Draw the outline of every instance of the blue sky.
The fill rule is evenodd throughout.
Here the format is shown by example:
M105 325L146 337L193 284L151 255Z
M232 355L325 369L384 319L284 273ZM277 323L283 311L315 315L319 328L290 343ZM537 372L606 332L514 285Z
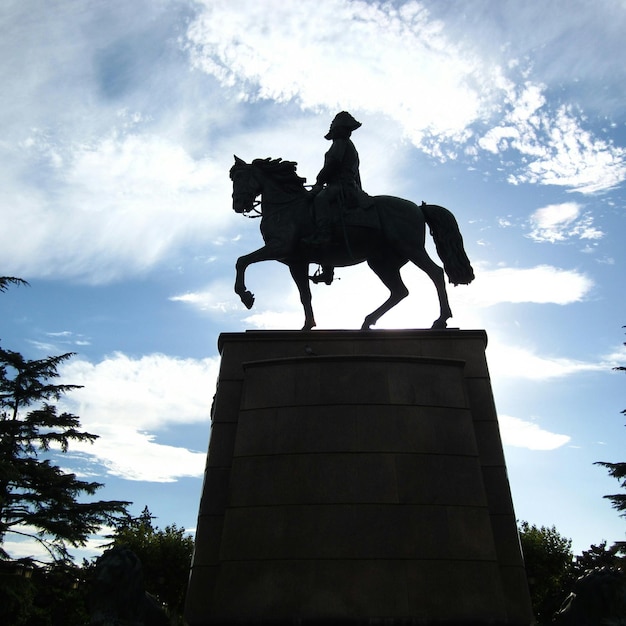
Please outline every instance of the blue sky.
M229 170L235 153L242 158L277 157L297 161L299 174L313 183L329 144L323 138L336 111L349 110L364 126L352 135L360 154L363 186L370 194L389 194L446 206L457 216L477 278L471 285L449 289L454 327L487 329L488 357L517 518L557 528L579 552L596 542L624 540L624 522L601 496L618 491L618 483L593 461L626 461L624 377L610 368L626 362L623 328L626 323L623 288L626 181L626 2L602 0L419 2L204 0L110 0L105 3L8 1L0 8L0 138L1 274L28 279L30 288L13 288L0 297L2 346L35 358L74 350L77 354L62 370L63 381L85 386L68 396L65 407L79 415L86 430L102 436L93 446L75 446L62 459L63 467L105 483L101 498L131 500L136 515L148 504L158 524L195 528L209 429L209 411L219 364L216 341L221 332L300 328L304 317L286 267L271 262L249 268L247 284L256 295L255 307L248 312L232 291L236 258L261 246L258 224L231 211ZM339 269L334 285L313 287L317 328L359 328L365 315L386 298L386 290L366 267ZM379 322L376 328L426 328L437 316L436 294L425 275L408 266L402 273L412 294ZM15 557L33 553L34 546L9 540L7 547ZM81 554L93 554L96 539Z

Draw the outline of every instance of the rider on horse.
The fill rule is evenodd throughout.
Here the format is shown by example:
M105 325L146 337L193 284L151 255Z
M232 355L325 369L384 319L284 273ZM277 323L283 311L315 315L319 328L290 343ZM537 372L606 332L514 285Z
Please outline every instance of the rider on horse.
M359 155L350 137L352 132L362 126L350 113L343 111L336 115L325 138L332 141L332 145L325 155L324 164L317 177L316 182L311 191L314 197L316 233L306 241L315 246L326 246L331 243L332 227L336 215L341 215L345 208L356 208L366 194L362 191L359 169ZM321 271L310 278L315 283L324 282L331 285L335 269L331 266L324 266Z

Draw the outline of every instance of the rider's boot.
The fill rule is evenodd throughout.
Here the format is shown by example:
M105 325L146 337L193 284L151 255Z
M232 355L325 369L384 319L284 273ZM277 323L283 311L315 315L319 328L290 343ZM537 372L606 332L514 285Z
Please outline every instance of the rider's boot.
M328 285L332 283L334 276L334 266L323 266L322 268L317 270L313 276L309 276L310 280L315 284L323 282Z

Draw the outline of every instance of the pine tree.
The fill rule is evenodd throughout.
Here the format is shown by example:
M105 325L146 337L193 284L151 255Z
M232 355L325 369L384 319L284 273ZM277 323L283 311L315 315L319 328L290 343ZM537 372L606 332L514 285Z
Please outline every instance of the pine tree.
M626 462L596 462L595 464L607 468L609 475L617 479L619 481L621 489L626 489ZM603 497L611 501L613 508L619 511L621 516L626 517L626 494L622 493L623 494L616 494L606 495ZM616 371L626 371L626 366L618 366L613 368ZM620 412L626 416L626 408Z
M41 543L54 559L69 560L68 546L78 547L85 544L90 534L97 532L103 524L112 522L126 511L127 501L83 501L83 495L92 495L101 487L101 483L84 481L54 464L52 452L67 452L70 441L93 442L98 436L80 430L79 417L66 412L59 413L52 402L78 386L51 382L58 376L57 368L74 354L69 353L37 360L28 360L18 353L0 348L0 558L9 558L2 546L8 533L30 537Z
M14 277L0 277L0 292L6 291L9 285L13 284L14 285L28 285L28 282L22 279Z

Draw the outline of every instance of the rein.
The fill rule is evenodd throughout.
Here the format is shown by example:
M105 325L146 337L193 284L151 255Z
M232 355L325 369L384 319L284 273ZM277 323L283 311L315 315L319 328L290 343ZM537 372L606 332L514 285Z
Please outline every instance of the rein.
M248 210L243 212L244 217L251 219L259 218L263 216L262 212L257 207L261 204L261 200L254 200L252 207Z
M250 219L255 219L263 216L263 212L256 207L263 204L263 200L254 200L251 208L243 213L244 216ZM294 199L289 199L279 202L271 202L265 201L265 204L269 206L274 206L283 207L278 209L280 211L284 210L289 207L283 205L289 205L294 203ZM304 188L312 188L314 185L303 185Z

